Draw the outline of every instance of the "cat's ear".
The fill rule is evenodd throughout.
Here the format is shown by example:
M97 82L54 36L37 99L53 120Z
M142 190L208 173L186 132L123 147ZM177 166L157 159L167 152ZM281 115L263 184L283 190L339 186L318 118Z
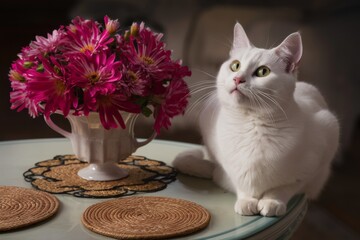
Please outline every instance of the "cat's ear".
M299 63L302 56L302 50L303 52L301 36L299 32L295 32L295 33L290 34L279 46L275 48L275 53L287 63L287 67L286 71L291 73L295 70Z
M247 48L252 46L242 26L237 22L234 27L234 34L233 45L233 49Z

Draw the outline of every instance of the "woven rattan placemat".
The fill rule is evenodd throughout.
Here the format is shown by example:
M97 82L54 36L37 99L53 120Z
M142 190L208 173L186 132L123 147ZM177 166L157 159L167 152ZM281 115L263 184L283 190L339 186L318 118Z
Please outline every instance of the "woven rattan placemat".
M83 214L82 221L85 226L92 231L110 237L122 239L166 239L190 234L203 229L210 223L210 214L205 208L195 203L186 200L164 197L142 196L144 197L130 197L105 201L88 207Z
M37 223L46 219L54 215L57 211L59 206L59 202L57 198L47 193L35 190L11 186L0 186L0 231L7 231L31 225Z
M23 174L26 181L30 182L36 188L43 191L51 193L64 193L73 195L77 197L103 198L127 196L140 192L154 192L164 189L168 184L176 179L176 172L174 168L168 166L164 163L159 161L140 156L131 156L117 164L128 171L129 176L120 180L108 181L92 181L86 180L78 176L77 173L80 169L85 167L89 164L81 161L74 155L59 155L51 159L36 163L34 167L30 169Z

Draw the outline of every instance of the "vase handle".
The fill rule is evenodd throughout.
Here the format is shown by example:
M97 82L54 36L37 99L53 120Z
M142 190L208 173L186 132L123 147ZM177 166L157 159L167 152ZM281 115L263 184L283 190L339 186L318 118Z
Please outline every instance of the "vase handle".
M127 124L128 122L129 132L131 136L134 140L134 145L135 149L136 149L145 145L151 142L157 135L158 134L154 131L151 136L147 139L143 141L138 141L135 135L134 131L135 123L139 115L137 114L130 114L127 119L126 122Z
M154 131L151 136L147 139L143 141L137 141L136 137L135 139L136 145L136 149L145 145L151 142L157 135L158 134Z
M61 128L53 122L50 116L48 117L44 116L44 119L48 126L52 129L65 137L70 139L72 135L71 133Z

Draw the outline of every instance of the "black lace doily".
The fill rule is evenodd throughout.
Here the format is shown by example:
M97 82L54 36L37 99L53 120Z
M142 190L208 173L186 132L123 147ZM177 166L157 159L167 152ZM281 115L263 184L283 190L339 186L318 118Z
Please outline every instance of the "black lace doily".
M85 167L88 163L81 161L74 155L58 155L52 159L39 162L35 164L35 167L29 169L23 175L26 181L30 182L36 189L51 193L64 193L73 195L77 197L92 198L104 198L125 196L132 195L138 192L152 192L159 191L167 187L167 185L176 179L176 170L162 162L155 160L148 159L141 156L131 156L117 164L128 171L129 176L120 180L108 181L92 181L86 180L78 176L77 173L80 169Z

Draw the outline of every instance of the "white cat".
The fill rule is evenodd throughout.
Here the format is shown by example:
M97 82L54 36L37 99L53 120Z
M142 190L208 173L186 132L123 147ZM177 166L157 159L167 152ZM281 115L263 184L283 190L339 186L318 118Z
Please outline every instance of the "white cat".
M294 33L288 36L278 47L271 49L262 49L252 46L241 25L237 23L234 29L234 35L233 46L228 60L222 64L217 77L217 92L215 101L209 101L200 114L199 123L204 142L211 161L204 160L204 153L199 149L190 151L179 154L173 162L174 166L181 172L196 176L212 178L217 184L237 195L237 200L234 207L236 212L242 215L249 215L260 214L264 216L279 216L285 214L287 202L296 194L305 193L310 200L318 196L329 176L332 160L338 148L339 136L339 125L335 116L327 109L327 105L319 91L312 85L302 82L297 82L296 77L297 66L302 55L302 41L299 33Z

